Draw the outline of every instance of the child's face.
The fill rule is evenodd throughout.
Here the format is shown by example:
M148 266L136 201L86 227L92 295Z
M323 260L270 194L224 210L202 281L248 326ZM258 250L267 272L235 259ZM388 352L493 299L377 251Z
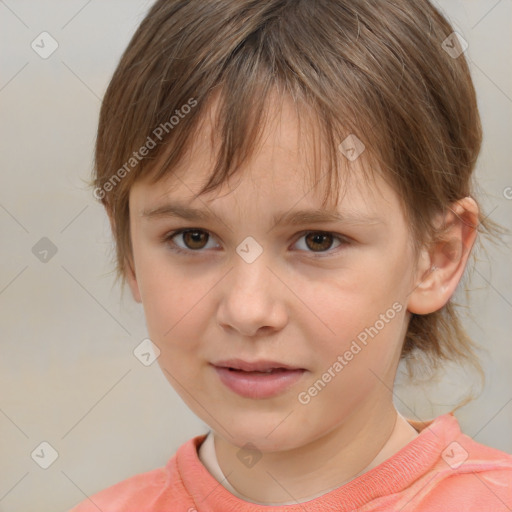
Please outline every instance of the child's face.
M282 450L303 446L341 426L350 415L359 415L362 420L378 417L392 406L391 391L406 326L408 297L417 278L409 230L395 193L379 176L372 185L357 177L350 180L337 208L346 216L346 221L274 225L273 217L282 213L321 208L324 180L312 189L304 177L308 171L297 145L297 122L291 105L285 102L279 122L267 127L261 149L229 185L193 200L214 161L208 146L210 124L206 123L191 152L174 177L153 185L141 180L133 186L130 196L131 231L136 278L128 279L135 297L143 302L149 335L161 352L158 362L172 385L189 407L227 441L240 446L250 441L263 450ZM266 360L301 369L276 376L218 370L216 363L232 359L254 362ZM151 210L175 203L216 214L209 220L191 220L165 215L143 215ZM172 252L172 240L164 241L165 235L182 228L198 228L199 234L174 236L173 241L187 253ZM222 376L233 379L237 391L225 384ZM287 386L282 390L276 382L280 377ZM314 234L318 231L328 232L326 238Z

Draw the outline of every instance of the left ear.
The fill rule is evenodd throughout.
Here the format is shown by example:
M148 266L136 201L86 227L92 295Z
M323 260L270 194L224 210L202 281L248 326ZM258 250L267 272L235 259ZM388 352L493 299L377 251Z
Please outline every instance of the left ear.
M416 286L409 297L408 310L412 313L423 315L439 310L446 304L453 294L462 276L471 250L476 239L479 215L479 207L471 197L466 197L450 205L445 215L440 217L436 224L441 233L428 248L423 249L418 261Z

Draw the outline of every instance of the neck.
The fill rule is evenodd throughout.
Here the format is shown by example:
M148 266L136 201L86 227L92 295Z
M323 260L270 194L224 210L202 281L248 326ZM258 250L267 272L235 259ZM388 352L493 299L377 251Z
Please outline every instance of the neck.
M214 433L215 448L219 465L222 471L236 491L248 501L260 504L274 504L307 501L338 487L376 466L394 454L414 438L418 433L398 414L391 403L383 407L377 407L373 404L368 411L359 410L337 427L309 444L291 450L274 452L266 452L257 464L250 468L242 467L237 457L239 447L231 444Z

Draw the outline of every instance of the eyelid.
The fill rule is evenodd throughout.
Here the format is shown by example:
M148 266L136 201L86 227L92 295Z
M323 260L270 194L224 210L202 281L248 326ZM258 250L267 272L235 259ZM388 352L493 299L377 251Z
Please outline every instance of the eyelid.
M299 252L307 253L317 258L327 257L333 254L341 247L349 244L354 241L349 237L335 232L318 229L308 229L295 234L294 239L294 245L301 238L306 235L312 233L316 234L320 233L324 234L333 235L333 238L338 240L341 243L337 247L323 251L317 252L300 250ZM180 247L172 241L174 237L185 232L192 231L197 231L207 233L209 237L216 238L209 230L202 228L188 227L174 230L163 235L162 242L173 244L172 251L174 252L191 255L199 255L206 251L202 249L196 250L188 249L184 249Z

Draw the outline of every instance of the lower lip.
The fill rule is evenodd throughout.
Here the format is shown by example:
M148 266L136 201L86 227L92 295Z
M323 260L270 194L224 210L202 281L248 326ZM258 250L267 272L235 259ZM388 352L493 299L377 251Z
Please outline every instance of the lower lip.
M227 367L214 367L222 383L237 394L247 398L258 399L268 398L276 395L280 393L297 382L306 371L302 369L292 370L282 370L271 373L267 373L236 371L230 370Z

